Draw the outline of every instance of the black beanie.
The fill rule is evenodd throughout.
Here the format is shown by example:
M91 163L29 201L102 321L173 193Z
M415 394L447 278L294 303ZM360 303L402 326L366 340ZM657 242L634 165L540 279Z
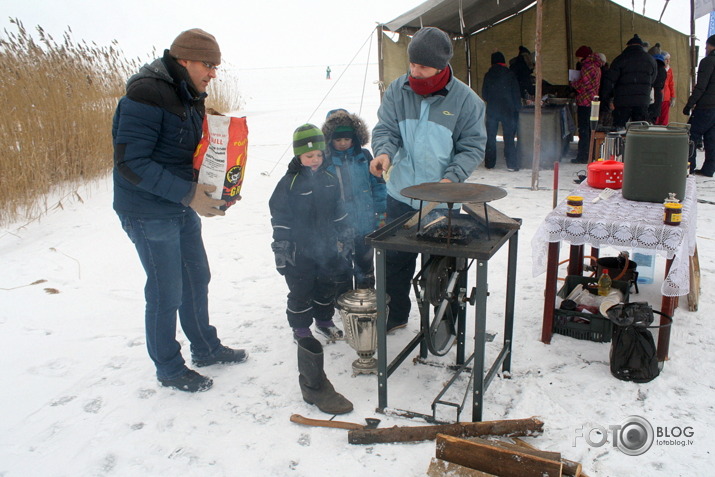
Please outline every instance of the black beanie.
M504 57L503 53L499 52L495 52L491 54L491 63L492 65L500 63L506 63L505 57Z
M447 34L439 29L434 27L426 27L421 29L413 36L411 41L408 46L408 52L409 62L412 63L434 68L440 70L444 70L448 64L453 54L452 44Z
M715 35L711 35L707 40L706 43L712 46L715 46Z
M643 45L643 42L637 34L635 34L634 37L629 40L626 44L629 45Z

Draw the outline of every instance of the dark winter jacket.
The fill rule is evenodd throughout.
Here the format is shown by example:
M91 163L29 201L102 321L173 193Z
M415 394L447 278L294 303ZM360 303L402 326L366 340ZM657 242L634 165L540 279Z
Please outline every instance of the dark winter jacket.
M665 67L665 63L661 59L656 59L657 69L657 73L655 82L653 86L653 92L654 102L649 105L649 114L651 122L655 123L655 121L661 113L661 105L663 101L663 91L667 77L667 71Z
M127 93L119 102L114 115L112 129L114 149L114 208L118 213L131 216L162 217L178 216L185 212L195 189L193 182L193 155L202 133L205 93L200 94L195 90L186 70L173 59L166 50L163 57L142 67L138 73L130 78L127 84Z
M695 108L700 109L706 109L715 108L715 49L704 58L700 62L698 67L696 84L686 104L686 108L691 109Z
M372 156L368 149L362 148L369 140L369 134L366 124L357 116L344 111L339 111L331 114L323 125L322 130L328 144L328 152L329 160L332 164L328 169L335 174L339 182L341 197L344 202L350 225L353 229L357 237L363 236L373 231L376 227L377 215L386 212L386 188L384 180L376 177L369 172L369 167ZM345 151L337 151L332 144L332 136L336 128L342 126L350 126L354 131L352 147Z
M654 58L650 55L639 45L630 45L625 48L621 54L614 59L604 80L603 101L609 101L613 98L615 107L647 107L650 103L650 94L657 77L657 66Z
M535 95L535 88L532 76L533 66L531 66L530 53L522 52L518 56L511 59L509 68L516 76L519 84L521 97L526 98L530 95Z
M515 74L508 68L501 64L493 64L484 76L481 97L485 101L487 106L486 110L488 115L497 113L506 114L515 114L521 109L521 98L519 84Z
M294 157L288 167L288 171L278 183L269 201L274 241L288 241L295 244L297 266L309 262L329 266L336 263L338 237L344 233L347 227L347 217L340 196L337 177L328 170L329 161L325 161L315 173L310 168L302 165L298 157Z

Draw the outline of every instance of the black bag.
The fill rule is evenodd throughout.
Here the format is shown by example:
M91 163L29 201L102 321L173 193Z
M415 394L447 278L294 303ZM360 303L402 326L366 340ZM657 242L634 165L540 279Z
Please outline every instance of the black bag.
M670 322L660 326L650 326L654 319L654 311L647 302L637 302L618 305L610 308L607 313L609 319L614 323L610 354L610 366L612 375L621 380L642 383L649 382L659 376L660 370L655 342L649 328L658 328L672 325L672 318L655 310L655 312L669 319Z

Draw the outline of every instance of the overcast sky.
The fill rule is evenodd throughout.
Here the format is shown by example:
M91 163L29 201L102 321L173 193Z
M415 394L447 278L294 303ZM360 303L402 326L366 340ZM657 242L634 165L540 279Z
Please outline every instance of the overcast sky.
M362 0L349 2L340 0L274 0L262 1L210 0L205 2L180 0L0 0L0 26L15 31L8 18L19 18L29 31L39 24L58 40L70 26L75 40L93 41L101 46L109 45L114 38L128 57L148 59L154 46L161 53L179 32L189 28L200 27L215 35L220 43L225 61L241 68L311 65L346 64L361 48L378 22L387 22L421 4L422 0ZM671 0L662 22L685 33L690 34L688 4L687 0ZM666 0L633 0L637 12L642 14L645 3L647 16L658 18ZM707 36L707 17L697 21L696 33L702 46ZM631 8L632 0L617 0L619 4ZM358 58L367 58L367 46ZM376 63L374 47L369 60Z

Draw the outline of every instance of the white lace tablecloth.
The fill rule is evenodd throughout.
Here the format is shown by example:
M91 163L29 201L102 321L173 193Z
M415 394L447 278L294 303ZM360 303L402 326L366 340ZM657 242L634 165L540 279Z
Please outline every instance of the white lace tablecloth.
M694 254L696 239L697 210L696 185L694 177L688 177L686 185L686 196L683 202L682 223L678 226L663 225L663 203L639 202L623 199L620 189L610 198L593 203L592 202L603 190L592 188L584 181L570 194L584 197L582 218L566 217L566 198L547 215L532 239L533 276L538 276L546 271L548 242L567 242L573 245L589 245L599 248L610 246L622 251L655 253L673 260L670 271L662 285L661 291L664 296L680 296L689 293L689 257Z

